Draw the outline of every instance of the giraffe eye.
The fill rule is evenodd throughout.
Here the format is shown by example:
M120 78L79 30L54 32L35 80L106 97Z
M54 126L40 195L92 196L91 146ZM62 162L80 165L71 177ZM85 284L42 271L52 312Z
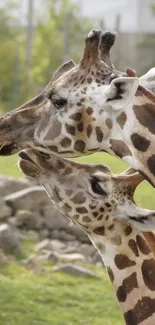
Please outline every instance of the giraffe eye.
M91 188L94 193L100 195L107 195L107 194L102 188L99 183L100 183L100 181L97 177L93 177L93 179L92 177L90 181L91 185Z
M54 96L49 95L48 97L52 102L57 109L59 109L63 107L65 104L66 106L67 100L63 98L58 98Z

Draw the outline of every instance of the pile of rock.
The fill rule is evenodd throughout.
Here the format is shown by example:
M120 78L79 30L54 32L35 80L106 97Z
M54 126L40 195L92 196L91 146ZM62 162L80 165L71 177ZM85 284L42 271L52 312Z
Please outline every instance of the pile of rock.
M18 180L11 177L0 176L0 247L2 251L0 255L4 252L8 254L21 253L21 242L24 238L28 238L37 243L34 249L34 255L29 258L25 263L29 265L33 264L35 260L40 261L45 259L50 260L61 267L62 265L67 263L67 269L70 269L70 264L74 264L74 274L75 270L75 265L81 268L88 263L93 263L98 265L102 265L101 258L89 240L86 234L73 224L58 211L51 202L42 187L38 186L34 180L29 178L23 178ZM81 269L76 272L82 272ZM57 265L55 269L57 271Z

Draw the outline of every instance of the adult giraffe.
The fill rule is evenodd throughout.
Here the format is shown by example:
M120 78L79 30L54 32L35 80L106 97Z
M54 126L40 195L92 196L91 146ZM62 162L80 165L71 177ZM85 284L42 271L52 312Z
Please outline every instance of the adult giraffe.
M87 233L90 239L101 255L116 292L117 299L120 304L126 325L155 325L155 260L152 252L146 241L144 231L155 228L155 211L151 211L139 208L135 203L133 198L134 192L137 186L143 179L141 175L131 169L120 175L112 175L109 169L103 165L83 165L51 155L40 153L31 149L27 149L19 153L20 158L19 165L22 171L27 175L35 178L45 189L50 198L61 212Z
M71 60L59 68L53 79L39 96L15 110L5 115L0 118L0 129L1 155L16 152L23 148L31 147L46 152L55 153L67 157L79 156L97 151L106 151L113 155L119 156L137 170L155 187L155 149L154 145L155 137L155 97L141 86L138 87L139 82L137 77L122 77L120 72L115 69L112 64L106 64L101 58L106 46L106 55L108 50L105 34L98 30L92 30L88 35L85 41L85 47L82 59L77 66Z

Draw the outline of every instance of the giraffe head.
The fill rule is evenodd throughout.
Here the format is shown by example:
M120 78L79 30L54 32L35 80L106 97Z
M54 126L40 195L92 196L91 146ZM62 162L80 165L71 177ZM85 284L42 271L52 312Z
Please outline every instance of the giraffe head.
M108 236L114 236L115 232L115 222L132 224L136 228L147 231L155 227L155 211L148 211L137 206L133 198L135 190L138 184L143 180L142 176L131 168L127 171L119 175L114 175L110 172L109 168L103 165L92 165L80 164L76 162L70 161L54 155L50 155L30 149L19 152L20 159L19 166L26 175L36 178L40 184L44 187L51 199L61 212L89 234L93 234L101 235L106 232Z
M50 82L40 95L19 108L8 113L0 118L0 140L1 146L0 155L6 155L16 152L23 148L31 147L44 152L53 152L66 157L79 156L101 150L110 150L109 139L113 126L111 115L113 106L117 109L126 106L134 95L138 84L138 79L134 77L128 78L117 78L120 74L113 66L110 59L110 50L115 40L115 34L109 32L103 33L99 30L92 30L85 40L85 45L83 55L78 65L71 61L65 63L57 70Z

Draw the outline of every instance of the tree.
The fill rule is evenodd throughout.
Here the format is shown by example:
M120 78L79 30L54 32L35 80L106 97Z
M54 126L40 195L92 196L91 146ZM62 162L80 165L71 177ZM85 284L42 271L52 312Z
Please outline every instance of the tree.
M32 62L31 79L32 84L41 87L47 84L54 72L63 61L64 57L65 46L64 41L67 41L68 51L69 57L77 61L81 54L81 46L80 48L81 41L91 28L92 27L91 20L81 17L79 7L68 0L45 0L44 3L46 7L46 19L38 21L35 30L35 37L34 41Z
M2 44L0 54L0 74L1 78L0 91L0 106L2 110L9 110L21 104L26 100L34 96L47 84L54 72L62 62L66 59L66 55L77 61L81 54L81 41L88 32L95 24L95 22L81 16L80 10L78 6L73 4L71 0L44 0L43 7L37 8L37 13L35 9L33 41L32 56L29 61L29 70L28 72L25 54L26 54L26 40L27 26L22 24L22 26L18 18L20 0L5 0L5 7L0 9L0 40ZM44 13L39 16L39 11Z
M12 2L11 6L9 0L4 7L0 8L0 42L1 46L0 57L0 74L1 78L0 91L0 102L2 110L9 109L13 108L14 104L18 104L19 98L18 92L19 92L18 86L20 82L21 77L20 68L19 64L20 64L21 47L23 47L23 31L19 27L19 23L18 19L14 13L14 9L17 8L18 2Z

